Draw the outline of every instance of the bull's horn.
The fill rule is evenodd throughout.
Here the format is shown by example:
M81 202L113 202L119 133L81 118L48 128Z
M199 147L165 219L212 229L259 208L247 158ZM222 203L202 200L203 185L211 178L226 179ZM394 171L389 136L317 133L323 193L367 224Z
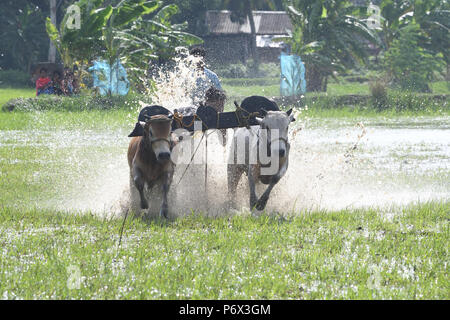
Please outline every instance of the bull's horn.
M267 114L267 110L263 109L260 109L260 113L264 118Z

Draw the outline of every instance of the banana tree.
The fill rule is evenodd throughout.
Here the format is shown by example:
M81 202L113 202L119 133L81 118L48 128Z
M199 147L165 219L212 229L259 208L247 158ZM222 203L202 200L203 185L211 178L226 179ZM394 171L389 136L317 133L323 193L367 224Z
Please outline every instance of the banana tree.
M155 2L155 5L146 7L143 12L134 10L133 13L141 12L142 14L137 18L129 15L125 16L121 15L122 11L131 12L126 6L113 11L108 23L107 27L103 29L103 37L105 44L105 56L111 65L120 60L127 68L131 80L136 84L139 90L145 90L145 81L150 61L158 59L167 59L174 56L176 52L176 48L182 46L188 46L201 43L202 39L183 31L187 28L187 23L172 25L170 20L172 16L178 13L179 9L175 4L160 7L161 2ZM120 28L125 25L127 28Z
M170 18L178 12L178 7L174 5L162 6L162 1L128 0L122 0L115 6L110 5L102 7L104 0L80 0L77 4L82 11L81 28L77 30L69 29L65 26L68 16L64 17L60 31L47 19L47 32L59 51L65 64L70 66L75 61L89 62L95 58L105 58L111 66L118 61L124 63L129 72L133 73L135 79L145 74L150 60L162 55L173 55L175 46L188 45L201 42L199 38L182 31L187 25L171 25Z
M76 61L81 64L87 64L97 53L102 47L102 40L101 42L102 30L112 13L113 8L110 5L104 8L100 7L104 0L81 0L75 3L80 9L81 17L80 29L72 29L68 27L68 19L71 19L70 14L66 14L63 19L58 30L56 26L51 22L50 18L47 18L46 25L47 33L57 49L65 66L72 67Z

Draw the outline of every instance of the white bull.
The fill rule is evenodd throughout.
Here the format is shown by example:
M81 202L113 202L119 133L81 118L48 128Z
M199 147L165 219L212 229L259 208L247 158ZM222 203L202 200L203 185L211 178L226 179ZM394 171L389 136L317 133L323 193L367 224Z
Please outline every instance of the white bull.
M245 128L240 128L235 131L232 143L227 173L228 177L228 192L231 201L234 205L236 197L237 186L243 173L247 173L250 191L250 209L264 210L273 187L277 184L287 171L290 146L288 140L288 130L290 122L295 120L290 109L288 112L278 111L271 111L267 112L263 111L264 118L256 118L260 126L253 126L249 129ZM255 183L260 182L269 186L258 200L255 190Z

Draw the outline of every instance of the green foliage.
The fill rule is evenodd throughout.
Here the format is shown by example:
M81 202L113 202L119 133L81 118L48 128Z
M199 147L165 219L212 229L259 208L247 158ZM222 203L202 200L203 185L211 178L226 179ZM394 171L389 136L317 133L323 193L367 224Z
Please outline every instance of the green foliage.
M419 45L420 39L423 35L419 26L416 24L411 23L400 30L398 38L393 41L391 46L385 54L384 61L387 70L394 84L399 86L401 89L424 92L430 92L428 84L434 77L434 72L442 70L443 64L442 55L436 54L431 51L427 50Z
M127 218L122 245L118 247L118 236L122 220L103 218L90 214L77 214L73 212L59 212L49 209L19 209L8 207L0 207L0 233L11 250L0 250L0 290L6 299L211 299L448 299L447 245L449 240L448 225L449 202L435 202L390 209L391 214L375 208L329 212L306 210L291 217L263 214L258 217L243 215L209 218L195 214L169 222ZM69 272L76 269L81 277L79 289L70 289L69 283L79 279ZM179 308L166 311L168 317L177 318ZM42 177L40 173L27 179L34 181ZM42 186L53 186L44 182Z
M186 31L200 36L204 35L207 31L207 28L205 28L205 16L207 10L217 10L221 9L221 4L222 0L168 0L166 4L173 4L177 5L181 14L174 15L172 21L177 24L181 24L187 21L187 27Z
M242 64L230 64L230 65L219 67L221 68L216 68L215 71L220 78L247 78L248 70L247 66Z
M260 78L265 78L269 77L271 78L280 77L280 68L279 63L264 63L260 64L257 73L253 68L248 66L253 62L250 60L245 64L239 63L213 66L214 70L220 78L236 79L241 78L252 78L256 80Z
M163 1L147 1L143 0L127 1L122 1L116 6L108 5L104 7L104 0L89 1L81 0L76 3L81 8L82 18L81 29L68 29L65 25L69 15L64 18L59 31L47 19L47 32L57 48L66 65L72 66L75 61L83 66L98 57L103 57L112 65L118 58L125 65L132 83L138 85L137 89L144 90L139 84L143 83L151 59L166 59L173 56L177 47L201 43L201 39L184 31L186 24L172 24L171 19L178 11L178 7L174 4L163 6Z
M384 46L387 50L391 45L392 41L395 39L396 35L403 25L408 21L407 17L412 14L414 9L413 4L411 0L383 0L380 5L382 18L381 21L382 32L381 34L384 42Z
M365 23L358 15L363 8L350 6L347 0L330 1L322 0L311 0L301 1L294 0L289 2L288 10L294 29L290 37L281 39L291 45L292 52L300 56L306 65L306 76L308 91L326 91L326 78L333 75L335 71L342 72L365 62L368 55L366 41L377 44L379 40L375 33L367 27Z
M8 1L2 4L0 14L1 27L0 30L0 41L2 45L0 47L0 67L7 69L19 69L25 72L30 72L31 65L44 57L48 48L48 38L46 38L43 14L40 8L18 1Z
M385 109L392 110L396 112L403 112L408 111L417 112L432 111L437 112L444 111L448 112L450 109L450 105L449 96L434 96L426 95L405 91L401 92L390 93L388 96L388 104Z
M30 74L21 70L0 70L0 87L28 87L32 86L32 83L30 78Z
M380 111L387 108L389 104L388 101L388 94L387 87L385 83L380 81L375 81L369 85L369 87L371 95L370 101L372 105L376 110Z
M414 21L419 24L424 35L420 44L424 48L434 52L442 54L445 62L449 65L450 63L450 1L432 0L416 0L414 3Z
M363 114L368 111L399 113L431 114L448 114L450 111L450 105L449 96L437 96L407 92L394 91L386 93L381 89L377 96L373 95L369 96L365 95L361 95L327 96L323 95L314 97L308 96L301 102L302 106L307 105L309 109L326 110L340 110L351 106L355 114Z
M84 95L69 97L49 95L40 95L39 97L27 98L21 98L11 99L2 106L2 111L33 111L42 111L46 110L63 111L103 110L127 108L131 108L137 111L140 107L139 101L150 103L149 97L144 95L134 94L129 94L126 96L106 96Z

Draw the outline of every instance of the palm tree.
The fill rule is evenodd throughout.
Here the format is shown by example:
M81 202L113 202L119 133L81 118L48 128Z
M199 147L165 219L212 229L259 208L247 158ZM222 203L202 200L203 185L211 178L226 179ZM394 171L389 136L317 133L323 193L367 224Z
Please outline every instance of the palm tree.
M307 88L308 91L326 91L328 77L333 76L336 71L344 71L355 66L359 63L364 62L367 57L367 46L368 42L379 44L379 40L375 33L367 27L364 21L356 16L357 12L361 12L362 8L349 5L347 0L293 0L287 8L294 27L291 37L283 39L292 46L292 52L300 56L305 63Z

